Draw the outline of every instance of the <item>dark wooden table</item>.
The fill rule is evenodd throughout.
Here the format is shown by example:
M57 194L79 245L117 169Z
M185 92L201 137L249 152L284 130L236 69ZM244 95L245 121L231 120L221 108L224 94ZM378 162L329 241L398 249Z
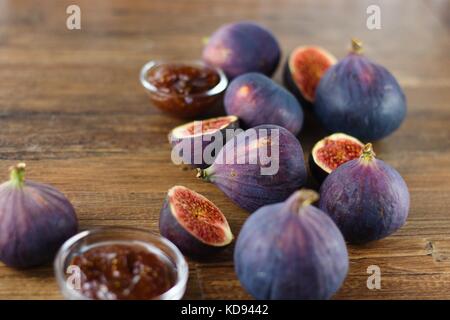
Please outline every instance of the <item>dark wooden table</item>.
M259 21L276 33L285 54L299 44L321 44L340 58L346 54L350 37L357 36L365 42L367 55L391 70L404 88L408 101L408 117L400 129L389 137L375 144L377 154L400 171L408 184L412 198L410 214L406 225L391 237L365 246L350 246L350 272L336 299L361 299L450 298L450 9L448 1L317 1L214 0L166 1L98 1L88 0L66 1L1 1L0 6L0 169L6 180L8 167L20 160L27 161L29 178L53 184L68 196L76 208L82 229L106 225L138 226L157 231L159 211L167 190L174 185L184 185L205 195L217 204L228 218L236 235L248 214L234 205L215 186L196 180L194 171L185 171L171 163L167 132L184 121L164 115L152 108L137 78L141 66L150 59L194 59L199 57L203 39L223 23L245 19ZM249 298L234 275L231 248L208 262L190 262L190 278L185 298L200 299L226 299ZM51 265L27 271L17 271L0 264L0 298L44 299L61 297L54 280ZM313 123L308 123L299 138L307 155L313 143L325 134ZM67 30L66 25L66 7L74 2L81 7L81 30ZM380 5L382 29L371 31L366 28L366 7L374 3ZM381 290L369 290L366 285L369 265L379 265L382 275ZM279 70L274 79L280 80Z

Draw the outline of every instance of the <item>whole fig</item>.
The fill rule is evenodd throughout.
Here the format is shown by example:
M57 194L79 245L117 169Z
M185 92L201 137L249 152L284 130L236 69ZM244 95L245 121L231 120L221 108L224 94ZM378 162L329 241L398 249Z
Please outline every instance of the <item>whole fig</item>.
M320 81L316 93L314 110L318 118L325 128L332 132L342 132L366 141L378 140L390 134L398 128L406 116L406 102L404 94L400 86L392 74L382 66L372 62L362 55L361 43L353 39L353 48L348 56L335 65L329 68Z
M25 181L24 177L25 163L21 163L11 168L10 181L0 184L0 261L11 267L24 268L40 265L52 259L61 245L69 238L77 233L78 223L74 208L64 195L51 186L31 181Z
M224 25L212 34L207 43L203 51L203 60L207 63L222 69L226 74L229 79L231 79L245 73L252 72L259 72L271 76L276 69L279 63L281 52L278 42L270 31L256 23L250 22L238 22Z
M304 189L294 193L287 201L262 207L247 219L238 237L234 254L235 270L240 281L246 290L257 299L329 299L341 286L348 272L349 260L344 238L335 224L324 212L310 204L319 198L316 192Z
M298 101L291 93L263 74L251 72L242 75L234 79L230 84L225 94L224 100L224 104L227 114L238 116L243 123L248 127L252 127L265 124L273 124L281 126L287 129L295 135L299 133L303 124L303 111Z
M290 132L284 128L276 125L262 125L247 130L230 139L220 151L212 165L206 169L198 169L198 177L214 184L218 187L231 199L238 205L247 211L252 212L264 205L280 202L285 200L295 191L305 184L307 176L302 147L296 137Z
M319 207L331 217L339 227L345 238L350 243L365 243L383 238L391 234L404 224L408 215L410 200L409 192L406 183L396 170L381 160L376 159L371 144L366 144L360 157L346 162L330 173L321 186Z

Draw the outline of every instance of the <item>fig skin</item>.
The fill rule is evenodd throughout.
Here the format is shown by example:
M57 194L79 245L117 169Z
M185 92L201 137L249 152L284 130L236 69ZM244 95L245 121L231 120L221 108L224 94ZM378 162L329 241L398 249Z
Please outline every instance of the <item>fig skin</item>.
M324 170L318 166L315 162L311 153L308 158L309 172L310 170L311 175L316 182L320 185L326 178L329 174Z
M279 45L273 34L265 28L253 22L239 22L224 25L212 34L207 43L203 51L202 57L205 62L211 65L221 68L230 80L242 74L250 72L259 72L271 77L275 71L279 63L281 52Z
M279 136L279 156L278 160L279 168L275 175L262 175L260 170L263 166L259 161L240 163L235 162L226 164L226 154L234 154L236 159L247 159L252 150L249 146L257 150L261 147L256 143L261 135L253 135L247 140L242 139L248 131L244 131L227 142L220 152L211 166L203 170L199 169L197 177L214 184L239 206L250 213L265 205L284 201L296 190L305 185L307 178L307 173L304 161L303 151L300 142L285 128L275 125L263 125L253 128L257 133L259 129L278 130ZM266 148L265 143L261 146Z
M367 144L360 158L349 161L340 166L327 177L320 188L320 196L319 206L324 212L328 213L338 226L348 242L354 244L363 244L386 237L394 232L404 225L408 215L410 200L409 192L406 183L396 170L381 160L375 159L371 144Z
M304 107L312 108L312 103L305 99L298 88L294 81L292 77L292 74L290 70L288 60L284 63L282 78L283 84L289 92L291 92L297 99L301 104Z
M24 172L25 164L21 163L11 169L11 180L0 185L0 260L8 266L18 268L27 268L44 264L52 260L60 246L69 238L76 234L78 229L78 223L74 208L66 197L60 192L51 186L28 180L24 182Z
M361 43L354 39L353 44L353 51L345 58L329 69L322 78L317 89L314 109L317 117L325 128L331 132L343 132L367 142L381 139L392 133L400 126L406 115L406 101L404 93L393 75L382 66L372 62L361 54Z
M320 58L327 62L329 64L328 68L335 64L336 64L337 60L331 53L320 47L316 46L300 46L293 50L287 58L283 68L283 83L288 90L299 100L302 106L313 108L314 98L312 97L308 97L303 94L294 80L293 75L290 64L291 59L296 59L293 55L297 54L300 49L304 55L306 50L311 54L320 55ZM320 79L312 79L312 81L319 83ZM320 77L327 71L323 70ZM305 61L305 63L312 63L309 61Z
M304 117L302 107L294 96L288 91L263 74L253 72L244 74L234 79L230 84L225 94L224 101L225 111L230 115L237 115L247 128L265 124L273 124L281 126L287 129L296 136L302 128Z
M163 206L160 212L159 226L160 234L174 243L180 250L185 255L196 258L201 258L221 251L231 243L234 238L229 227L228 223L224 217L226 223L224 224L225 229L223 243L215 245L202 241L191 232L186 229L175 217L175 213L170 204L170 197L171 191L180 188L186 190L195 197L199 197L200 199L208 201L205 197L197 193L182 186L175 186L169 190L168 194L164 201ZM221 211L216 207L217 210Z
M348 272L349 262L347 250L343 236L333 221L322 211L310 204L319 198L316 192L304 189L294 193L287 201L262 207L247 219L237 239L234 255L235 271L243 287L256 299L297 299L329 299L341 286Z
M212 164L205 161L203 154L205 150L210 144L215 142L213 135L215 132L219 131L222 138L222 145L226 144L226 129L239 129L239 119L235 116L224 116L226 117L210 118L212 119L200 120L205 124L211 121L222 120L229 122L218 129L214 130L214 132L203 133L200 135L196 136L179 133L177 133L177 129L195 123L191 122L179 127L174 128L170 133L168 139L174 149L179 143L190 145L191 150L191 154L182 154L180 157L183 164L189 165L194 168L206 168ZM199 163L195 163L197 158L202 161ZM202 147L197 150L196 147L198 144Z

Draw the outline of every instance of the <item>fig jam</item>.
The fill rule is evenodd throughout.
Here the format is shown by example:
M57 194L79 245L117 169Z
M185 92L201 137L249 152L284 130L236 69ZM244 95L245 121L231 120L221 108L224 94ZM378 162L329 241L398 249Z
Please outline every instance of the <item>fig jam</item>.
M81 271L81 293L85 296L91 299L124 300L148 300L160 296L175 285L177 275L175 269L165 257L150 251L145 247L141 245L117 244L105 244L91 248L77 256L72 260L71 265L75 265L79 267Z
M218 74L213 69L206 67L195 66L179 64L168 64L164 65L161 65L151 69L148 74L148 81L157 88L161 92L170 94L187 95L203 93L215 87L219 83L220 79Z
M219 85L223 79L219 71L209 66L199 63L157 63L148 70L146 74L145 81L151 85L152 89L147 88L151 100L154 106L177 117L192 118L200 114L217 105L221 100L222 95L227 85ZM209 91L215 88L218 89L213 92Z

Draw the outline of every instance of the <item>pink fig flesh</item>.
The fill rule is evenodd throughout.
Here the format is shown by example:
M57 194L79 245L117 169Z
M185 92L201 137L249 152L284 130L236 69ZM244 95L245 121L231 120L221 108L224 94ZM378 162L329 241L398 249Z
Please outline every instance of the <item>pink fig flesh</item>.
M299 96L309 103L313 103L315 99L315 92L321 78L328 68L336 63L337 59L330 53L321 47L315 46L302 46L296 48L290 55L287 64L287 70L291 79L289 79L291 84L289 87L298 96Z
M197 121L190 122L181 126L174 128L170 134L171 138L178 139L186 138L191 137L195 135L200 134L206 135L207 134L211 134L217 131L229 128L234 128L236 123L238 122L238 118L233 115L229 116L226 116L208 119Z
M225 144L227 140L227 130L233 130L239 128L239 121L237 116L231 115L190 122L186 124L177 127L172 130L169 135L169 141L173 146L172 156L176 155L176 159L175 163L189 165L195 168L205 168L212 164L216 155L220 149L216 149L215 145L218 144L221 146Z
M200 256L211 253L230 244L233 239L233 235L225 217L218 207L206 198L192 190L182 186L175 186L170 189L161 212L160 219L160 230L161 234L173 242L184 254L194 256Z

